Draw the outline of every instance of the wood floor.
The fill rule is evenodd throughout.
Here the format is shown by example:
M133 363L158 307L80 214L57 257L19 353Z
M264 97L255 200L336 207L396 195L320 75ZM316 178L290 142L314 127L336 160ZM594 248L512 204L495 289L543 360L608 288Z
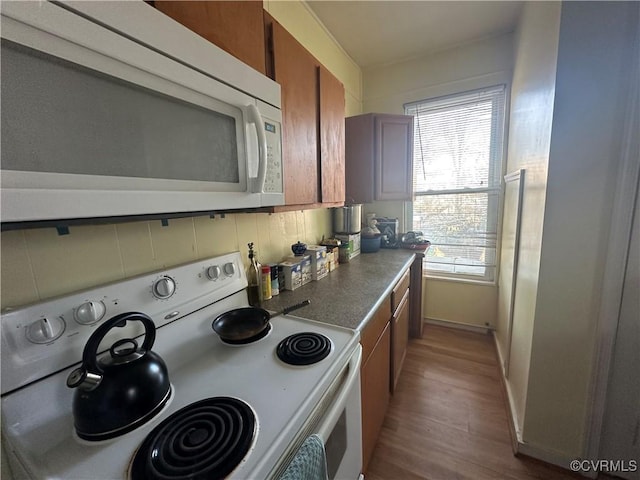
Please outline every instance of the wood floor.
M518 458L513 455L506 411L492 337L488 335L427 325L422 339L410 341L404 366L394 395L391 401L379 439L366 475L366 480L410 480L414 479L449 480L543 479L548 480L582 478L571 473L529 458Z

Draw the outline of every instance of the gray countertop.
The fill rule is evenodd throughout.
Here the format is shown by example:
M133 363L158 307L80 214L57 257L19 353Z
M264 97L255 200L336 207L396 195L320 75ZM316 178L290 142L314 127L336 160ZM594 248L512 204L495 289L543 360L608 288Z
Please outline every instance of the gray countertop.
M274 312L307 299L311 299L311 304L291 313L292 315L358 330L362 329L402 275L412 264L415 254L409 250L382 249L375 253L360 254L349 262L340 266L319 281L313 281L293 291L281 290L280 294L263 303L263 308Z

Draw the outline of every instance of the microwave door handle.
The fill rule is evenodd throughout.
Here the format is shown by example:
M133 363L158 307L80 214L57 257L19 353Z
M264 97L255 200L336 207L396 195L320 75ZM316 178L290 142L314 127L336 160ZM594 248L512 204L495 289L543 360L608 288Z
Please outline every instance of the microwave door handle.
M262 193L263 191L266 177L267 165L267 145L266 134L263 125L263 119L256 105L254 104L248 104L248 111L250 120L254 125L256 130L258 141L258 151L259 155L258 170L257 176L254 180L252 187L252 193Z

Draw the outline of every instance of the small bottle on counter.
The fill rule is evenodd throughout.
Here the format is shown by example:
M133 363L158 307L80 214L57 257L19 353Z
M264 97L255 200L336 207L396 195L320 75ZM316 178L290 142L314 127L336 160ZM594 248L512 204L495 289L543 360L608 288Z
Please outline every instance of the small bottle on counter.
M277 265L272 265L270 266L271 270L271 290L272 296L279 295L279 286L278 269Z
M256 258L253 248L254 243L249 243L248 246L249 250L248 255L249 261L249 265L247 269L247 278L248 284L247 291L249 304L252 306L259 306L261 293L260 286L261 267Z
M261 300L268 300L272 298L271 277L271 268L268 264L261 267L261 277L260 281L261 287Z

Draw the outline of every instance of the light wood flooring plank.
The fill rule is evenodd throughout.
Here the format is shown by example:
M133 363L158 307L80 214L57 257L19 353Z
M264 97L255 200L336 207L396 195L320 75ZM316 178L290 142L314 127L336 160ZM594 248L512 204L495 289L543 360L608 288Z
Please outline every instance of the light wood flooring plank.
M501 388L498 364L491 336L438 326L426 325L423 338L410 341L406 359L366 476L366 480L497 480L560 480L582 478L577 475L554 466L525 457L515 457L512 452L507 415Z

